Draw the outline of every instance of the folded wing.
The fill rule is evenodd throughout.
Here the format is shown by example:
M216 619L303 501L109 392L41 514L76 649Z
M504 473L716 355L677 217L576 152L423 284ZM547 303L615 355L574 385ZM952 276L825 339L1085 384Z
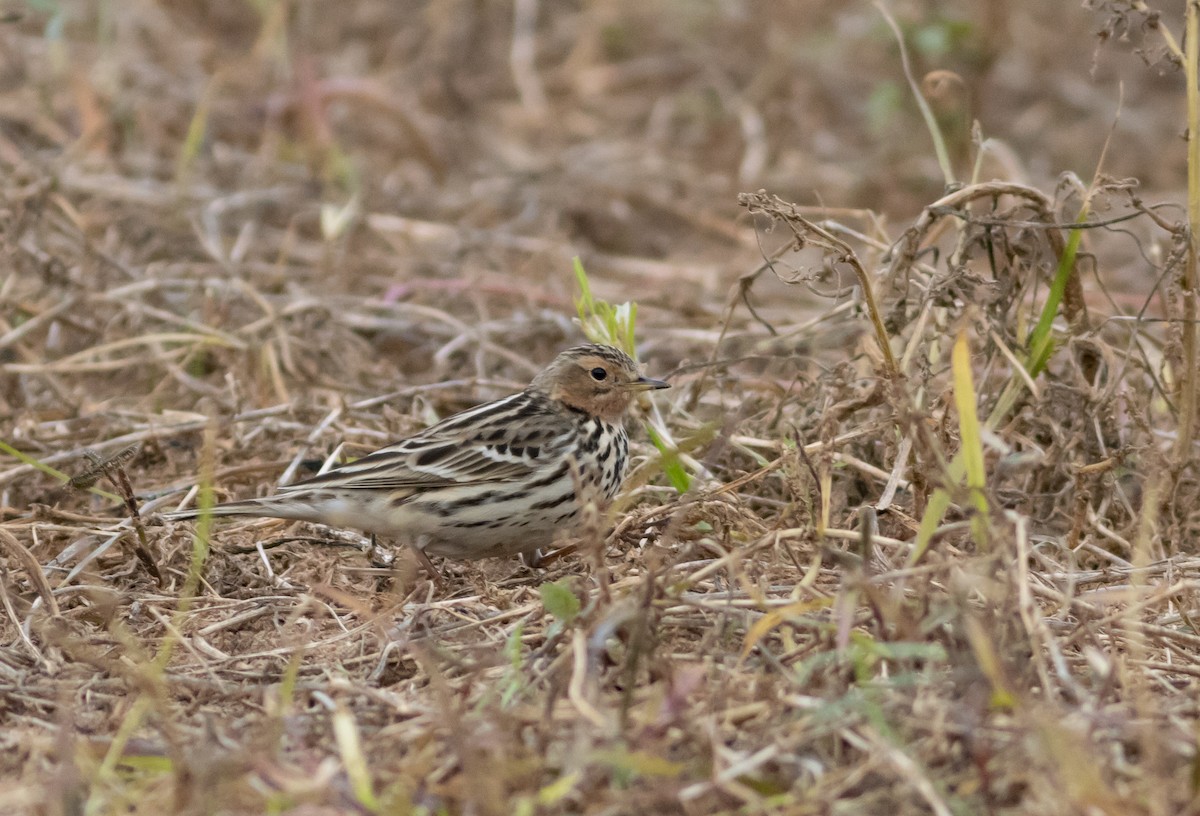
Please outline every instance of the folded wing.
M529 395L523 393L454 416L414 436L312 478L279 488L280 493L317 487L372 490L390 490L472 484L520 481L563 457L571 436L560 426L528 422L529 414L538 412L539 406L530 403Z

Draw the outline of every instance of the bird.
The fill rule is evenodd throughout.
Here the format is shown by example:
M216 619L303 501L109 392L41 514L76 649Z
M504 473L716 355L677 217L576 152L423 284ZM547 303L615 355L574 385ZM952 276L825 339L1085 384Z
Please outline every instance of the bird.
M520 392L459 412L411 436L313 477L278 488L276 495L221 504L208 510L214 516L246 516L291 519L362 530L374 536L404 539L436 580L438 574L428 555L463 560L519 555L526 564L537 565L543 548L579 529L590 502L601 508L617 495L626 471L629 440L624 421L638 393L671 387L667 382L639 375L639 366L628 354L610 345L582 344L563 351ZM168 519L196 518L202 511L192 509L163 514Z

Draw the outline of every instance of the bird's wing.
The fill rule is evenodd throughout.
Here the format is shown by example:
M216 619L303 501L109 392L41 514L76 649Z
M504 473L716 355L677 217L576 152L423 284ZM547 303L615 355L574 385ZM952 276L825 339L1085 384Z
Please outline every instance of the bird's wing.
M280 488L281 492L315 487L378 490L433 487L473 483L516 481L528 476L564 452L569 439L566 427L547 422L532 414L541 414L546 410L530 402L527 394L518 394L497 402L485 404L453 416L411 437L373 452L361 458L314 477Z

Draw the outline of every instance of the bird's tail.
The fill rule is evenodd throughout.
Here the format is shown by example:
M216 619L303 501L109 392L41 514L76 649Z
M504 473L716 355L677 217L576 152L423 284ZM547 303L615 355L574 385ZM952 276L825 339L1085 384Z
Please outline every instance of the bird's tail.
M217 505L205 511L198 508L171 512L161 514L162 518L170 520L183 520L194 519L206 513L214 517L233 516L241 516L309 520L313 520L312 509L296 503L281 500L277 497L265 497L267 498L245 500Z

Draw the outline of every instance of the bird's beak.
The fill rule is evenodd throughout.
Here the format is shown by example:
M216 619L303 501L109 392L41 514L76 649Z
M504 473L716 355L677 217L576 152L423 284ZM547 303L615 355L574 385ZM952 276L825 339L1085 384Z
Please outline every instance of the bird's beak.
M670 384L664 381L645 377L640 377L628 385L630 389L637 392L670 388Z

